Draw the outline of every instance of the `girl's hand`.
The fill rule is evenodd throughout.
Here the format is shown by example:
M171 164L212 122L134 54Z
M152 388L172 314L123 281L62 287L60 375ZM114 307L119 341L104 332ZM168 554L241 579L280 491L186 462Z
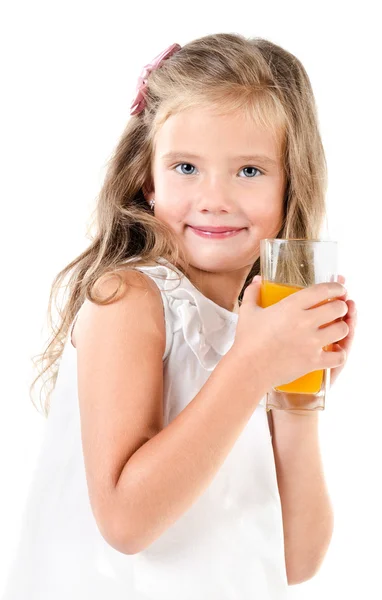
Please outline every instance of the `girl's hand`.
M357 324L357 312L355 302L347 299L347 293L338 298L347 303L348 309L347 314L342 318L347 324L349 328L349 332L347 336L333 345L332 352L344 350L346 353L346 358L344 364L330 369L330 388L336 380L346 364L347 359L353 342L356 324ZM313 412L301 410L288 410L287 414L295 414L305 416L314 415L315 411ZM339 283L345 285L345 277L339 274L338 279Z
M329 282L316 284L292 294L270 306L262 309L260 294L260 277L255 277L253 282L246 288L240 308L234 343L230 352L235 353L245 362L255 361L253 372L256 378L261 371L265 383L269 388L288 383L314 370L341 367L346 360L346 353L338 346L333 352L322 350L326 346L339 341L348 335L349 328L345 320L340 319L347 314L348 308L347 303L339 298L346 296L346 290L340 282Z
M333 351L339 351L344 350L346 353L346 359L345 363L330 370L330 386L332 386L345 366L354 338L355 328L357 324L357 312L355 302L347 299L347 293L340 297L341 300L345 301L348 306L348 313L342 318L347 324L349 328L349 332L347 336L333 345ZM339 283L344 284L345 282L345 277L339 274L338 279Z

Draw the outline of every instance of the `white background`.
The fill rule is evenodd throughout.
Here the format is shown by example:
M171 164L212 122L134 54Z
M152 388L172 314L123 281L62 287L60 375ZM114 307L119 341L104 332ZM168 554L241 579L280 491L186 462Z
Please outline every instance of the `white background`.
M218 32L234 32L266 38L297 55L308 71L316 98L329 171L328 212L329 236L339 242L341 274L345 275L350 298L356 300L358 311L356 338L345 369L331 391L326 410L321 415L321 447L328 487L335 511L335 531L321 571L311 581L290 588L290 598L380 597L381 483L381 388L379 378L381 351L380 299L381 125L380 47L376 2L261 2L238 0L231 4L199 2L93 2L81 0L61 2L3 2L0 18L1 72L1 202L0 206L1 308L1 375L0 464L2 480L0 502L0 595L17 542L22 511L46 422L29 401L28 388L34 374L30 357L42 351L46 339L45 318L50 287L55 274L87 247L86 229L104 174L104 166L127 121L129 107L142 66L174 41L183 45L195 37Z

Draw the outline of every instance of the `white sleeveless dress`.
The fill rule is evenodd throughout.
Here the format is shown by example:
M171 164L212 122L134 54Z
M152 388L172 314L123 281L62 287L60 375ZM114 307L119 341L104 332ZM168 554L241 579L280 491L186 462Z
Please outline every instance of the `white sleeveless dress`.
M225 461L208 488L181 518L145 550L133 555L125 555L112 548L100 534L89 501L82 450L78 396L76 351L69 334L64 348L41 449L30 488L17 551L9 574L3 600L284 600L288 594L280 497L278 491L274 459L264 397L258 405ZM163 258L157 266L137 268L151 277L162 291L166 328L166 349L163 357L164 379L164 426L168 425L198 393L222 357L232 347L238 317L204 296L186 277L174 273Z

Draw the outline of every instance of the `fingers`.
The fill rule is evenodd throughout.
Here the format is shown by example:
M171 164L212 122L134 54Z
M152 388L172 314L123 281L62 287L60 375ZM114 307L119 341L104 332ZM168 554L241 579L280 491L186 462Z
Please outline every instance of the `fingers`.
M318 336L320 340L321 347L323 347L336 342L342 340L348 336L350 328L346 321L341 320L331 324L319 330Z
M294 302L299 302L300 307L307 310L314 308L333 298L341 297L347 293L346 288L341 283L335 282L321 282L323 283L315 284L303 289L282 300L283 301L291 299L295 296L297 298L292 300Z
M261 291L260 280L257 275L252 281L246 288L243 297L242 301L241 306L256 306L261 307Z
M309 314L313 321L312 322L318 327L324 327L333 322L340 319L345 316L348 312L348 306L346 302L337 298L336 300L331 300L313 309L310 309Z
M338 282L342 284L343 286L345 283L345 277L342 275L338 275ZM346 301L348 296L347 292L340 298L345 301Z
M347 303L348 309L348 317L355 318L356 318L357 314L356 306L354 301L353 300L349 300L345 303Z
M355 302L351 300L347 301L348 308L348 312L344 320L348 324L349 328L349 332L346 341L349 349L354 339L356 324L357 326L357 312Z
M346 363L347 358L347 354L345 350L336 344L333 348L334 351L328 351L322 350L319 360L319 364L322 365L322 368L327 368L331 369L336 368L342 366Z

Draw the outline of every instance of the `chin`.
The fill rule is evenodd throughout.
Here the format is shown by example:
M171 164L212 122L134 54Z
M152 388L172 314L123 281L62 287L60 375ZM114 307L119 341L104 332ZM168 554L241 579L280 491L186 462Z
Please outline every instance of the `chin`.
M232 253L225 255L224 253L220 252L203 253L203 257L199 254L197 257L194 252L188 254L190 266L201 271L214 272L224 272L244 268L248 262L243 258L241 259L237 256L232 256Z

